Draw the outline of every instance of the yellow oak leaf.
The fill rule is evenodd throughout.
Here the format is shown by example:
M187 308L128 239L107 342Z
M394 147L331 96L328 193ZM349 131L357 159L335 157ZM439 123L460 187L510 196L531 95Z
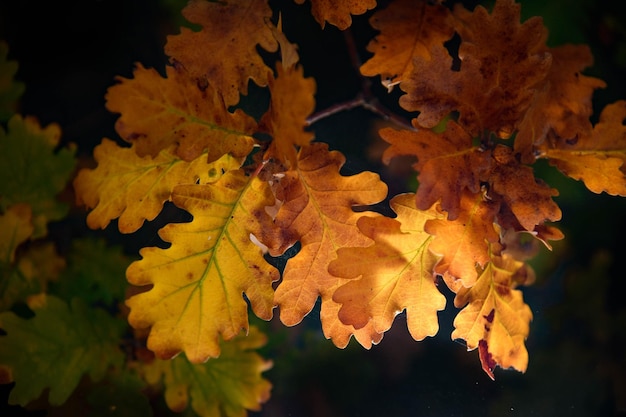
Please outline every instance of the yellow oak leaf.
M260 236L262 229L272 229L271 219L264 209L275 201L268 184L255 177L246 177L242 170L226 172L216 183L201 185L182 185L175 188L172 195L173 203L193 214L193 222L167 225L158 233L163 240L172 244L168 249L145 248L140 251L142 259L131 264L127 271L127 280L136 286L153 285L150 289L126 300L130 308L129 323L136 328L152 327L147 342L149 347L159 358L168 359L183 351L191 362L199 363L220 354L219 335L227 341L248 328L248 301L255 314L262 319L271 319L274 305L272 282L278 279L278 271L266 262L260 248L251 241L251 235Z
M434 218L427 221L424 227L424 231L434 236L429 249L442 257L440 261L435 268L435 272L444 276L448 285L452 291L457 292L462 286L469 287L474 285L478 276L477 270L483 268L490 260L489 245L499 241L500 237L494 226L499 205L485 200L481 193L475 194L466 191L461 194L461 214L457 219L451 220L444 218Z
M478 6L471 12L459 6L454 9L455 27L461 38L458 54L461 68L453 68L453 60L444 46L436 44L431 47L429 60L418 55L414 59L414 70L408 79L400 84L400 88L407 93L400 98L400 105L407 110L421 112L416 119L420 125L429 128L436 126L443 117L456 110L459 114L458 123L474 137L482 135L485 131L494 132L501 138L507 138L515 131L533 98L537 83L544 79L550 68L551 56L545 50L546 30L540 18L532 18L520 25L520 6L512 0L497 0L491 14L482 6Z
M626 196L626 182L624 162L626 162L626 127L624 123L626 116L626 101L619 101L605 106L598 121L590 135L584 136L568 141L557 141L551 147L545 146L541 148L541 156L546 158L563 173L577 180L582 180L588 189L595 193L605 192L611 195Z
M311 0L311 11L317 22L324 28L327 21L341 30L347 29L352 23L351 15L360 15L376 7L376 0ZM305 0L294 0L298 4L303 4Z
M492 152L493 162L488 179L490 186L488 196L494 200L502 203L501 210L508 208L524 230L533 231L537 225L541 225L546 221L557 221L561 219L561 210L551 197L558 195L558 190L552 188L536 178L531 167L520 164L516 157L512 148L498 144ZM510 226L508 222L498 221L506 230ZM499 220L505 219L502 215Z
M337 258L329 264L329 272L338 277L352 279L334 292L333 300L342 305L338 315L341 321L358 329L371 322L375 330L380 333L386 332L391 326L396 315L406 309L407 325L410 333L415 340L421 340L428 336L434 336L439 329L437 311L444 309L446 300L435 284L433 267L439 258L428 250L432 237L424 231L424 223L443 216L434 209L423 211L415 208L415 194L403 194L393 198L390 203L398 218L378 217L360 217L357 223L360 231L375 242L368 247L340 248L337 252Z
M554 136L560 140L571 141L578 137L583 137L591 134L592 126L590 119L593 111L592 104L592 96L595 89L605 87L605 82L597 78L582 75L581 71L593 63L591 52L587 45L565 45L549 49L552 59L552 64L546 78L536 93L530 108L520 124L514 145L515 151L520 154L521 163L533 163L536 157L535 148L543 144L547 136Z
M403 81L414 71L413 58L419 56L430 59L430 45L437 44L442 44L453 36L454 29L449 8L439 5L430 4L425 1L405 0L393 1L384 9L377 11L370 19L371 26L381 32L368 44L367 50L374 55L360 67L361 73L366 76L373 76L380 75L382 84L390 91L398 84Z
M203 0L191 0L182 11L183 16L190 22L202 26L201 30L196 32L182 26L180 34L168 36L164 50L173 63L180 63L199 84L205 86L209 84L223 97L227 105L234 105L239 101L240 93L247 96L248 82L251 78L258 86L266 86L271 70L264 62L257 49L257 45L269 52L277 52L278 44L270 27L271 23L272 11L265 0L233 0L214 2Z
M119 83L109 88L106 95L106 106L109 111L121 114L115 125L118 134L126 141L134 144L136 153L141 156L150 155L154 157L162 150L176 144L176 154L186 161L191 161L206 152L207 162L213 162L228 152L236 157L245 157L251 151L253 144L252 134L256 126L256 121L239 109L231 113L228 109L219 93L209 85L201 86L189 76L185 69L180 66L166 66L166 79L155 70L145 68L138 63L131 80L118 76Z
M285 172L285 176L276 186L276 198L283 202L274 219L280 233L267 236L261 241L270 248L270 254L279 255L300 240L302 250L287 262L281 281L276 290L275 301L280 308L280 320L288 326L297 325L313 308L317 298L321 296L321 318L324 335L340 347L346 346L352 333L362 345L369 347L383 337L369 325L357 330L342 323L337 316L340 306L332 300L332 295L337 288L348 280L333 276L328 271L328 265L336 256L337 249L344 247L357 247L369 245L371 241L358 230L357 220L366 215L372 216L377 213L352 211L354 206L375 204L385 198L388 189L376 173L365 172L350 176L340 176L339 171L346 158L337 151L329 151L325 143L314 143L300 149L297 168Z
M240 335L229 341L221 343L221 355L204 363L192 364L183 357L178 357L171 360L154 359L151 363L141 364L140 371L150 385L159 385L162 381L165 387L164 395L167 406L174 412L184 412L191 402L191 407L196 414L203 417L239 417L247 415L246 410L258 411L270 397L271 383L262 377L261 373L269 369L272 365L271 361L266 361L253 350L265 346L267 337L252 325L247 335Z
M488 169L490 163L486 152L482 152L477 146L473 146L472 139L463 128L454 121L449 121L444 132L438 133L425 129L419 129L415 131L384 128L379 131L380 136L387 142L391 144L384 152L382 159L387 165L393 157L405 155L417 156L417 161L413 166L419 173L418 178L419 186L416 193L417 207L422 210L430 208L435 202L440 201L442 209L448 212L448 219L453 220L460 216L461 205L460 200L464 190L468 190L474 193L480 192L480 177L483 171ZM419 127L414 120L414 127Z
M147 156L141 157L137 155L133 148L118 147L113 141L105 138L94 150L94 158L98 164L95 169L84 169L80 171L74 181L77 203L92 209L87 217L87 225L93 229L106 227L111 220L119 217L118 226L121 233L132 233L139 229L145 220L153 220L160 212L165 202L170 200L172 191L178 184L203 184L217 181L224 172L239 168L242 162L226 154L213 163L207 163L206 153L189 162L184 161L173 152L173 147L163 150L154 158Z
M313 133L304 130L306 119L315 109L315 101L314 97L316 86L313 78L304 78L302 67L283 68L282 64L276 63L277 78L271 77L269 83L271 95L270 108L259 123L267 128L273 139L265 155L266 159L272 158L278 160L288 167L295 167L297 162L297 147L308 145L313 138Z
M525 373L528 362L528 353L524 344L529 332L529 324L532 319L532 313L528 305L523 300L522 291L514 289L518 284L514 278L520 269L524 269L524 264L506 255L500 256L494 255L473 287L460 289L455 298L455 306L459 308L465 306L458 314L454 321L453 339L462 339L466 341L468 351L478 348L483 369L493 380L496 365L505 369L512 368Z

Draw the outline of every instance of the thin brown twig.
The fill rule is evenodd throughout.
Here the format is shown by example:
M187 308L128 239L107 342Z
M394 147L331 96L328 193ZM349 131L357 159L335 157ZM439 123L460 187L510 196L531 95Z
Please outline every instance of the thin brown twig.
M352 65L358 75L361 82L361 92L354 98L341 103L338 103L311 115L306 121L307 127L325 118L340 112L352 109L357 107L361 107L366 109L381 117L385 120L389 121L403 128L411 130L415 130L412 124L407 120L391 111L381 104L371 91L371 80L361 74L360 69L362 63L356 49L356 44L351 31L348 29L343 31L344 37Z

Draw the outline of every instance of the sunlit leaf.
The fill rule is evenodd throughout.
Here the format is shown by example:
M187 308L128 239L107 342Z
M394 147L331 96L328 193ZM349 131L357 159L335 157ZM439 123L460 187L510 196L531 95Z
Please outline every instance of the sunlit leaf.
M173 193L173 203L194 215L191 223L169 224L159 231L160 238L172 244L168 249L145 248L140 251L142 259L131 264L127 271L127 280L136 286L153 285L149 290L134 296L126 302L130 308L129 323L136 328L151 328L147 346L161 358L168 359L183 351L191 362L199 363L220 354L219 337L229 340L248 328L248 301L257 317L270 320L274 304L272 282L278 279L278 272L264 260L261 249L252 242L251 235L260 236L263 230L272 229L271 219L265 211L265 206L274 205L274 198L267 184L258 179L245 176L242 170L228 172L213 184L178 186Z
M200 25L202 29L196 32L183 27L179 35L169 35L164 50L173 63L180 63L189 73L195 81L204 86L209 85L223 97L227 105L235 105L239 100L240 94L247 95L248 82L251 78L258 86L267 86L271 69L267 67L257 49L257 45L269 52L275 52L279 47L268 21L272 15L272 11L267 4L267 0L232 0L216 2L201 0L191 0L183 10L183 15L189 22Z
M478 349L483 369L493 380L493 371L498 366L505 369L512 368L525 373L528 362L528 353L524 343L529 333L529 324L532 319L532 313L528 305L524 303L521 291L516 289L517 283L514 278L520 269L524 268L524 264L505 255L501 257L494 255L473 287L460 289L455 298L455 307L464 307L455 318L452 338L465 340L468 350Z
M276 235L263 240L272 254L279 255L299 240L302 248L299 253L288 261L275 295L275 302L280 306L280 318L283 323L290 326L298 324L313 308L318 297L321 297L321 318L324 334L340 347L346 346L352 334L367 348L383 337L369 325L357 330L340 322L337 315L340 305L331 300L335 289L348 280L329 275L328 265L336 256L337 248L368 246L372 241L361 233L356 224L359 217L376 215L371 212L354 212L353 206L375 204L385 197L387 188L375 173L365 172L351 176L340 176L339 171L345 160L344 156L336 151L329 152L326 144L315 143L300 150L297 169L287 171L276 187L276 198L283 202L274 221L280 232Z
M361 73L366 76L380 75L382 84L390 90L396 85L403 81L414 71L413 58L417 56L430 59L430 45L441 45L453 36L454 32L449 8L439 5L430 4L423 0L402 0L391 2L386 8L378 11L370 18L370 25L381 32L367 45L367 50L375 54L360 67Z
M111 220L118 218L118 227L121 233L132 233L139 229L146 220L153 220L161 211L164 203L170 200L172 191L175 185L214 182L226 171L239 168L242 163L229 155L225 155L213 163L207 163L207 153L202 153L192 162L186 162L172 152L172 147L161 151L153 158L149 156L139 157L133 148L118 147L114 142L105 138L94 150L94 158L98 164L95 169L82 169L74 181L74 186L78 203L92 209L87 216L87 223L91 229L105 228Z
M329 272L335 276L352 279L337 289L332 297L335 302L342 304L338 317L346 324L359 328L363 327L371 321L376 331L382 333L391 327L394 317L406 309L408 330L415 340L421 340L428 336L434 336L439 329L437 312L445 307L445 298L435 286L433 268L438 259L428 248L433 238L424 231L424 223L443 216L435 210L422 211L415 208L415 198L413 194L405 194L394 197L391 201L391 206L397 214L397 218L379 217L360 217L357 223L359 230L373 241L372 245L366 247L340 248L337 252L337 258L329 264Z

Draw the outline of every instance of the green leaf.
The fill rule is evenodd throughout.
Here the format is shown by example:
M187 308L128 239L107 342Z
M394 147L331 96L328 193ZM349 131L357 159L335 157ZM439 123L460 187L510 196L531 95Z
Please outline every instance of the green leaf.
M153 417L153 411L149 400L145 393L146 383L134 372L128 368L109 372L105 378L97 383L91 383L87 380L83 379L77 388L63 405L56 407L48 407L46 417L86 416L91 417ZM27 408L38 408L35 403Z
M7 58L9 48L6 42L0 40L0 122L5 122L11 118L15 113L15 109L17 102L23 93L25 88L23 83L14 81L14 77L18 70L18 63L15 61L9 61Z
M32 319L23 319L11 312L0 313L0 325L7 335L0 337L0 364L9 371L15 384L9 396L9 403L23 406L40 396L44 389L49 388L49 404L59 405L65 402L77 386L84 374L88 374L92 381L102 380L109 368L122 365L124 357L118 346L125 324L122 320L115 319L101 309L91 309L80 299L72 299L71 306L56 297L48 296L42 306L34 309L35 315Z
M187 409L190 397L192 409L201 417L241 417L246 415L246 410L260 410L261 406L270 396L271 383L261 377L261 373L272 366L271 362L265 360L252 350L265 345L267 337L255 327L250 327L248 335L241 335L229 341L221 343L221 355L217 358L213 358L202 364L192 364L182 355L170 360L161 360L157 359L143 367L144 377L149 384L158 384L162 379L165 386L165 399L168 406L172 411L181 412Z
M27 249L21 252L15 266L11 265L0 263L0 312L11 309L18 302L26 300L28 296L44 292L49 282L57 279L66 265L65 260L58 255L54 246L51 242L39 242L29 245Z
M89 305L100 302L110 307L116 302L122 301L125 297L125 291L127 287L125 272L132 259L122 253L122 248L117 246L107 246L106 241L102 239L83 238L74 240L67 256L67 269L63 271L59 280L50 286L50 292L66 300L70 300L75 297L81 298Z
M52 124L42 129L36 119L29 117L23 118L19 115L15 115L8 121L8 130L0 129L0 179L0 212L4 212L12 205L19 203L27 203L32 207L34 229L33 238L45 236L47 223L64 217L67 211L67 205L56 200L56 196L64 189L74 168L74 149L63 148L54 152L59 143L61 133L58 125Z

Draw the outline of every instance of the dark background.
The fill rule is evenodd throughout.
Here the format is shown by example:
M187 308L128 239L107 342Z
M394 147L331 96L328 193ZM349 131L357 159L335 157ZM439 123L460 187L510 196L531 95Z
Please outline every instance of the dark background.
M493 382L481 370L477 353L450 339L455 310L448 292L448 309L440 314L440 334L419 343L411 340L401 314L380 344L368 352L352 341L346 350L337 349L321 335L316 310L296 327L287 329L277 321L261 323L271 338L263 353L275 366L265 374L274 384L272 397L258 416L399 416L626 416L626 307L623 301L626 275L621 260L625 258L626 201L618 197L596 195L547 166L538 163L536 173L561 192L555 199L564 212L560 226L567 238L555 243L553 252L544 251L532 262L537 272L537 283L522 290L534 316L527 345L531 360L526 374L497 369ZM19 61L18 79L27 85L18 112L36 116L44 126L55 121L63 128L63 142L77 144L79 157L86 160L103 137L117 138L113 128L116 117L104 108L104 94L117 75L130 78L135 61L162 71L166 61L163 50L167 34L179 33L181 0L125 0L37 1L3 0L0 4L0 37L9 44L9 59ZM541 13L551 33L549 43L554 46L569 42L590 44L596 64L585 73L604 79L609 86L593 97L597 112L608 103L626 98L626 18L620 2L560 1L521 1L523 17ZM291 41L298 43L305 74L317 79L317 111L354 97L361 89L360 81L347 52L344 34L330 24L322 31L309 12L309 3L299 6L288 0L270 2L282 10L284 30ZM411 188L407 177L385 167L371 157L376 148L375 129L381 121L365 109L356 109L331 116L313 126L318 139L345 153L349 157L343 171L347 176L365 169L378 171L390 186L390 196ZM155 245L158 220L132 236L118 236L113 226L99 233L85 230L84 210L74 208L71 218L50 228L61 246L78 236L94 233L106 236L113 243L122 243L129 254L135 254L139 247ZM362 60L368 59L365 45L375 34L368 24L369 14L355 17L351 32ZM372 88L386 106L403 115L396 105L398 94L387 95L374 79ZM249 101L264 94L252 85Z

